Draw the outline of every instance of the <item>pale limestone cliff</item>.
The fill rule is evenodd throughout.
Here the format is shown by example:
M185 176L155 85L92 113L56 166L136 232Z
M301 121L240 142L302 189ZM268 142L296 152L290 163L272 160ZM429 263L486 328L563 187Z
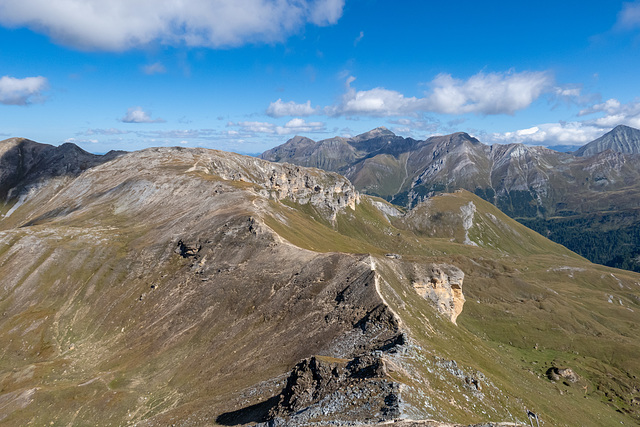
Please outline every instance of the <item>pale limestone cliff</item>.
M464 278L464 273L458 268L454 266L446 264L435 264L426 268L415 266L416 277L413 281L413 286L417 293L424 298L432 301L439 312L449 317L452 323L456 324L456 319L463 309L465 298L462 292L462 285Z

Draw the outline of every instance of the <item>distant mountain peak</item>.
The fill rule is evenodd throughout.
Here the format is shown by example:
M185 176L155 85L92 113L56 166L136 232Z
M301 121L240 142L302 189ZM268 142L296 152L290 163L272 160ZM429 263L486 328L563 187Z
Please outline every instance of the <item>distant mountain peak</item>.
M396 135L391 131L383 126L381 126L361 134L353 138L354 140L361 141L370 139L383 136L395 137Z
M626 154L640 154L640 130L624 125L619 125L599 138L583 146L574 153L576 156L587 157L597 154L604 151L609 150Z

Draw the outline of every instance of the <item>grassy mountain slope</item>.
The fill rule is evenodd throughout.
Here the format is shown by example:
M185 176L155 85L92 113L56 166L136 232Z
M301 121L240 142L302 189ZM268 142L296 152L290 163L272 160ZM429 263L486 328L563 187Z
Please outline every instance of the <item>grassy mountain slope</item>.
M505 216L492 205L466 191L435 197L407 212L374 197L358 196L345 178L318 170L275 164L229 153L175 148L146 150L127 154L68 179L43 182L11 214L0 219L0 340L6 344L0 351L0 421L5 425L43 424L234 425L257 423L274 416L291 426L330 421L373 423L398 416L464 423L495 421L526 421L524 407L535 411L545 423L556 425L615 425L637 421L638 351L639 275L592 264ZM295 371L301 382L312 364L321 372L352 372L329 382L316 380L312 398L286 387ZM551 381L545 374L551 368L571 368L580 377ZM305 411L289 412L296 401ZM296 365L316 355L315 363Z
M340 138L340 145L333 145L332 158L341 158L341 163L322 162L329 140L316 142L306 139L305 150L295 150L301 144L295 139L264 153L262 158L324 168L342 173L352 181L358 190L381 197L398 205L410 207L439 192L452 192L462 188L472 192L491 202L507 214L545 235L596 262L640 271L640 251L634 240L627 237L637 235L638 221L628 222L635 217L640 196L638 158L634 147L640 146L637 129L618 127L603 137L585 146L590 149L579 156L538 147L513 144L488 146L464 133L433 137L423 141L401 138L381 128L351 139ZM587 228L591 235L588 246L581 237Z

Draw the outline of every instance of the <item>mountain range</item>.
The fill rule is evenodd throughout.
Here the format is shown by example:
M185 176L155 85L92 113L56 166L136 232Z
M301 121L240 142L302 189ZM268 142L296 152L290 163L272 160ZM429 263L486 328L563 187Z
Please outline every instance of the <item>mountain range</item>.
M451 426L498 426L529 425L531 412L546 426L634 424L640 420L640 331L640 274L597 265L521 225L473 193L463 190L433 196L409 209L395 206L380 198L359 193L351 182L336 173L206 149L160 148L90 157L72 146L57 148L19 139L0 142L0 172L6 185L0 204L0 417L1 425L276 426L344 425ZM481 145L461 133L450 138L472 147ZM394 137L379 129L381 142ZM48 152L50 158L28 154Z
M338 172L348 178L359 191L381 197L395 204L410 208L438 193L466 189L491 202L506 214L595 262L622 268L640 270L640 154L640 131L626 126L619 126L573 153L562 153L542 147L534 147L521 144L487 145L465 133L431 137L423 141L400 137L383 127L352 138L333 138L317 142L303 137L296 137L281 145L262 154L260 158L278 162L286 162Z

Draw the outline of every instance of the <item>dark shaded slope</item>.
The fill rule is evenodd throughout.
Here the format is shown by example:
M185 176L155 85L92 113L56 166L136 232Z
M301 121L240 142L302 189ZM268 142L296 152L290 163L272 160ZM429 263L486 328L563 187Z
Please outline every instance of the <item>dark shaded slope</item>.
M89 153L72 143L67 143L57 146L38 143L24 138L12 138L0 142L0 200L7 200L18 196L26 188L50 178L62 176L76 176L83 171L113 159L125 152L112 151L104 155L96 155Z

